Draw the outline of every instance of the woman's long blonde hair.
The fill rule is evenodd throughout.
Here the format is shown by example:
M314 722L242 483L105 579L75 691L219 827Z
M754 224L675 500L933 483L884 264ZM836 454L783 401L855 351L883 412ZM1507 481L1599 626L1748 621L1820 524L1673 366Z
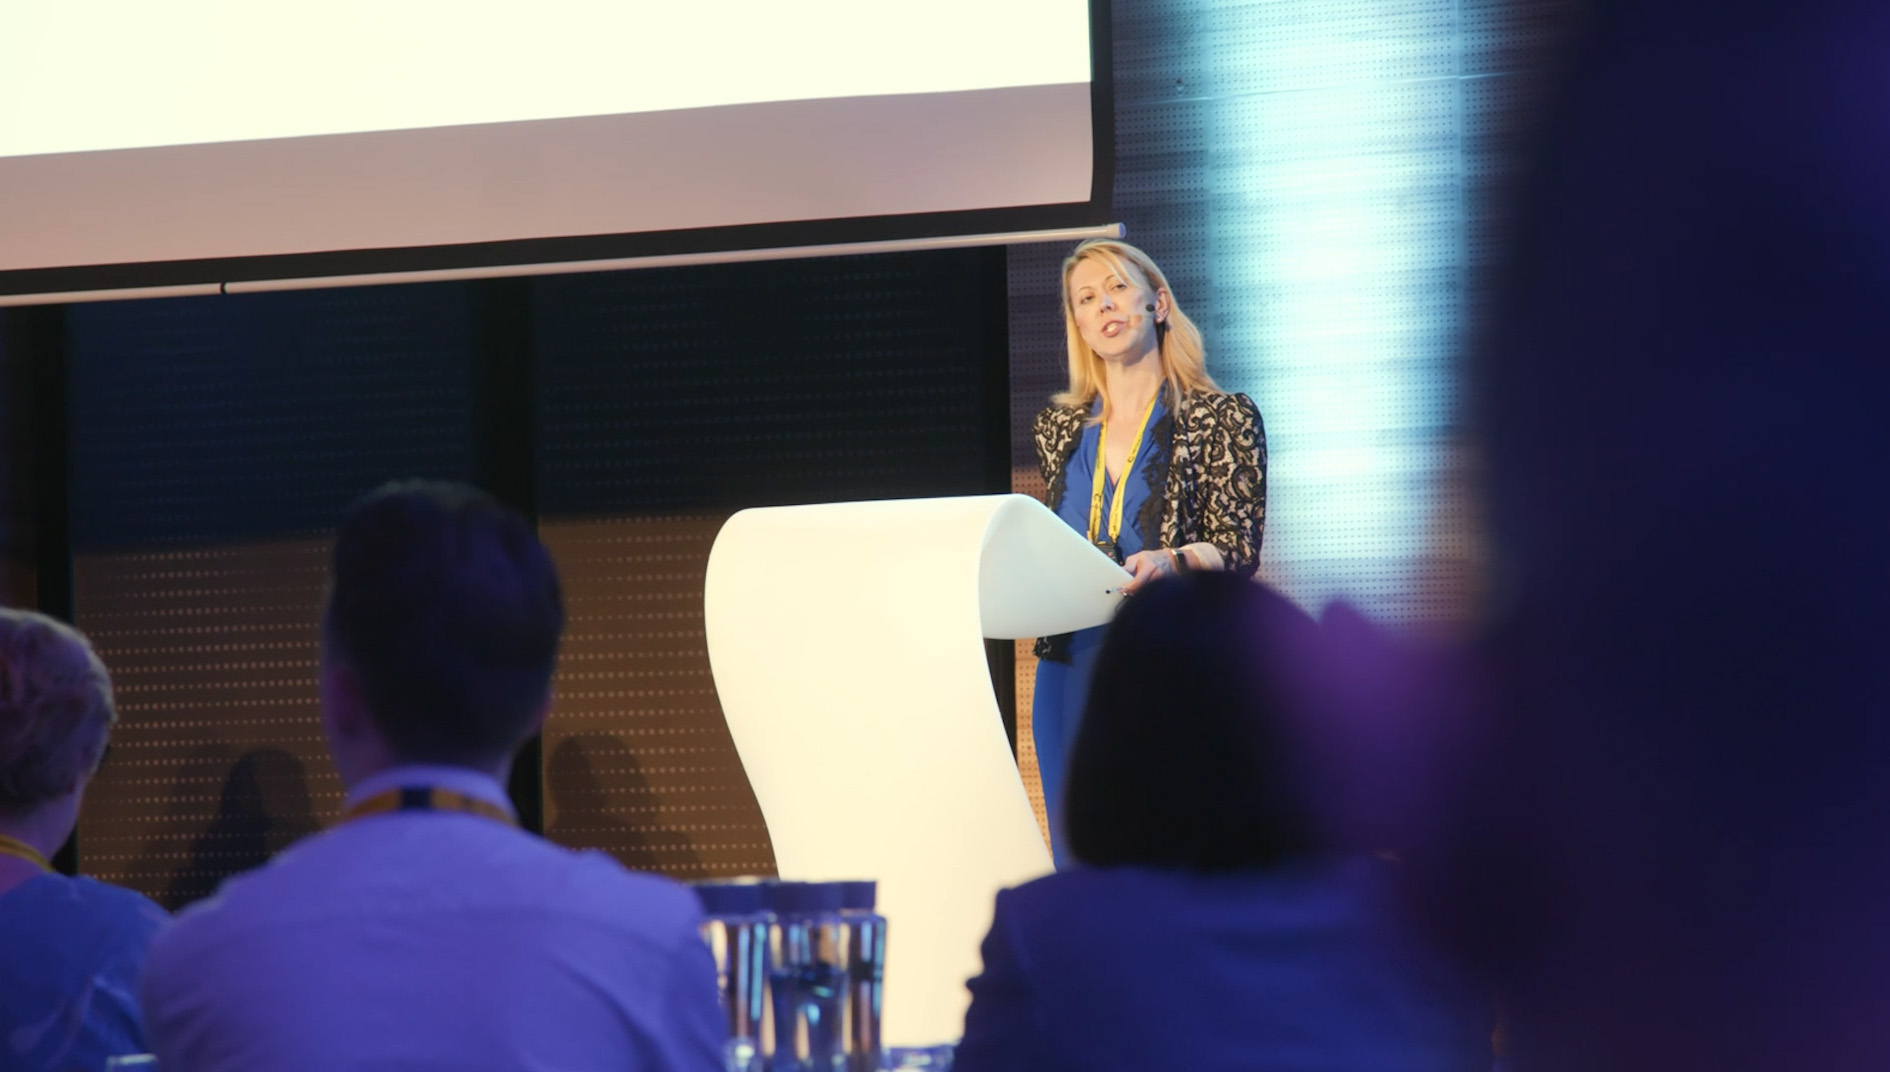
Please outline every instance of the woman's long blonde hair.
M1220 391L1205 369L1205 348L1200 330L1182 311L1164 275L1146 253L1126 243L1110 239L1092 239L1079 244L1063 264L1061 291L1068 353L1069 388L1052 399L1058 405L1087 406L1104 394L1103 360L1081 339L1070 295L1070 278L1077 265L1090 258L1101 262L1125 282L1135 283L1130 267L1156 292L1167 296L1167 317L1157 325L1160 361L1172 406L1188 393Z

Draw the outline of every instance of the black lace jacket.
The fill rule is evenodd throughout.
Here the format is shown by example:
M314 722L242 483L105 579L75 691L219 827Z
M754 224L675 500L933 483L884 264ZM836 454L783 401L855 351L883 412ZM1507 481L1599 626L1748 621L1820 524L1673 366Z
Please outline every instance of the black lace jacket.
M1149 548L1173 548L1204 541L1218 549L1226 569L1251 577L1257 567L1265 517L1267 451L1263 421L1255 404L1244 394L1201 392L1186 396L1149 431L1157 450L1140 469L1151 491L1137 520ZM1090 414L1087 407L1051 405L1038 413L1033 423L1033 437L1046 489L1045 503L1054 511L1065 493L1068 466ZM1035 650L1039 657L1068 661L1065 637L1049 637L1038 640Z

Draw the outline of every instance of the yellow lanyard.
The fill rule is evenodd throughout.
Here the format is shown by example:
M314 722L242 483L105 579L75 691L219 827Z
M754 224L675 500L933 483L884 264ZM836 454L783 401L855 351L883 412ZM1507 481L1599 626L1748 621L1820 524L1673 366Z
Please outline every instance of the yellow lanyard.
M1135 435L1130 443L1124 468L1118 479L1110 507L1106 545L1099 543L1098 537L1101 526L1107 464L1108 430L1106 417L1101 424L1093 475L1087 535L1091 543L1104 548L1117 558L1115 551L1122 527L1126 488L1161 389L1157 389L1151 396Z
M35 864L42 870L51 871L50 863L38 850L23 842L5 835L0 835L0 855L9 855L24 859Z
M391 789L363 800L346 810L342 818L343 822L369 815L401 811L446 811L472 814L513 826L518 823L506 809L479 798L440 787L420 785Z

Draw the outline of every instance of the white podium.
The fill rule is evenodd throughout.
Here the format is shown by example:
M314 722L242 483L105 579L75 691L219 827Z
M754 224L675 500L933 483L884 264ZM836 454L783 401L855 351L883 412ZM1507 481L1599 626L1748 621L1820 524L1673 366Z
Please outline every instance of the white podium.
M1048 872L1051 863L1003 732L981 639L1037 637L1102 624L1112 616L1128 574L1038 502L1023 495L870 502L746 510L733 516L717 536L704 585L707 643L721 707L767 823L782 879L877 879L889 933L884 1035L890 1045L926 1045L958 1038L995 892Z

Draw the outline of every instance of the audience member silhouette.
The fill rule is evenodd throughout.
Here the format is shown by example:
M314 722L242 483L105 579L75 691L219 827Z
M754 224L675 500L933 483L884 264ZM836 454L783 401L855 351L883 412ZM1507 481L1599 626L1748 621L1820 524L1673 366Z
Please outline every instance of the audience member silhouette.
M116 716L108 672L83 636L65 625L35 613L0 608L0 1068L12 1072L60 1072L102 1069L108 1057L142 1052L146 1045L135 991L149 943L167 916L155 903L130 890L55 873L47 862L74 831L85 788L102 760Z
M1069 846L1081 865L999 894L956 1063L966 1072L1000 1069L1176 1069L1488 1070L1490 1062L1487 1007L1397 917L1390 864L1330 848L1310 785L1303 665L1318 653L1319 627L1279 595L1229 573L1195 573L1154 583L1127 602L1109 631L1072 757L1066 800Z
M319 674L323 727L349 806L339 826L287 848L270 865L227 880L215 897L187 909L153 944L143 986L151 1043L162 1067L190 1072L570 1068L720 1069L726 1028L694 895L671 881L629 872L602 854L571 852L518 830L504 787L516 749L543 725L564 613L555 568L527 521L482 493L457 485L415 483L386 486L350 510L337 536Z
M1890 429L1890 6L1862 0L1736 0L1710 9L1674 2L1602 5L1550 134L1507 273L1500 321L1481 350L1473 387L1486 448L1497 586L1487 654L1493 672L1481 779L1446 838L1455 864L1433 894L1472 954L1503 983L1519 1070L1880 1069L1890 1066L1890 856L1883 851L1890 793L1890 499L1881 492Z

